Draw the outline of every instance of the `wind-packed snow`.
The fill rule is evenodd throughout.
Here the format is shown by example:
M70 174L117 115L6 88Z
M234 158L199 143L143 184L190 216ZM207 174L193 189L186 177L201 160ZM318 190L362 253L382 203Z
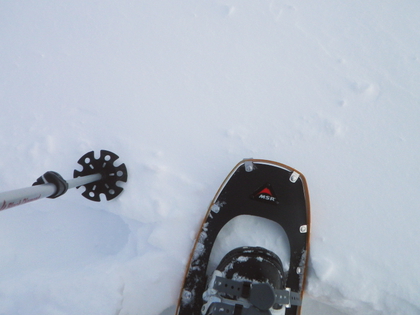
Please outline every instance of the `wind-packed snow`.
M295 167L307 177L311 200L312 226L308 276L302 315L376 314L420 315L419 282L420 165L420 1L397 1L191 0L169 1L18 1L0 1L0 192L29 186L44 172L53 170L70 179L80 157L88 151L105 149L117 153L130 172L122 194L113 201L96 203L81 197L80 190L72 189L60 198L40 200L0 212L0 314L45 315L93 314L98 315L173 315L193 242L209 203L227 174L243 158L254 157L277 161ZM233 244L250 233L252 240L264 224L232 223L238 231L225 231ZM259 241L268 246L280 241L270 238L268 227ZM228 250L228 244L220 240L219 249ZM243 224L250 232L240 231Z

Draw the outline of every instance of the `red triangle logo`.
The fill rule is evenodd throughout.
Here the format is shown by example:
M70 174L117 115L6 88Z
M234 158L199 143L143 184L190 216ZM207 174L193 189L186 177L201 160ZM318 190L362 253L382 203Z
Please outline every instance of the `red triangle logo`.
M261 187L255 192L251 195L251 198L255 200L259 201L276 205L279 203L277 199L277 197L271 185L271 184L268 183Z
M267 187L263 189L257 194L266 194L270 196L273 196L273 194L269 188Z

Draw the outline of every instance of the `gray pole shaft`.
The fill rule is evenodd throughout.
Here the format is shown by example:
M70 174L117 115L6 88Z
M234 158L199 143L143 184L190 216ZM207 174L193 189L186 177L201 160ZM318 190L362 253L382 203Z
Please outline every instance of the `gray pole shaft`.
M66 181L68 184L68 189L70 189L76 187L82 186L86 184L101 180L102 179L102 175L98 173L99 174L95 174L84 176L78 177L73 179L67 180Z
M57 189L55 185L51 183L43 184L20 189L4 192L0 193L0 211L14 207L23 204L50 196L54 194ZM100 174L93 174L68 180L66 180L69 189L80 186L100 180L103 176Z

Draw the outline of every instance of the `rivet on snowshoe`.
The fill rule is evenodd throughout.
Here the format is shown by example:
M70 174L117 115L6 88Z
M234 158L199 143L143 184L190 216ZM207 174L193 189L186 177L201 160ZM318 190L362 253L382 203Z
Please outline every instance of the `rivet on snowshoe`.
M220 206L216 204L213 204L211 207L211 211L215 213L218 213L220 210Z
M294 183L299 179L300 175L300 174L295 171L294 170L289 179L292 183Z
M254 169L254 165L252 161L245 161L244 166L245 164L245 171L248 172L252 172Z

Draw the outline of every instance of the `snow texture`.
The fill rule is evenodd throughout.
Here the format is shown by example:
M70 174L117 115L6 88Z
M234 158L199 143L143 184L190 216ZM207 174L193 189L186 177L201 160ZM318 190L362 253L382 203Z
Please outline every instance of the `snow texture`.
M0 212L0 314L68 315L73 314L168 315L173 313L193 242L211 199L230 170L244 157L271 159L298 169L308 178L312 214L311 249L303 315L376 314L420 315L418 287L420 276L418 233L420 201L420 139L420 1L305 1L286 0L72 1L13 1L0 2L0 192L29 186L44 172L53 170L70 179L80 157L87 152L105 149L115 152L127 166L129 175L123 194L111 202L94 203L80 196L80 191L72 188L61 198L40 200ZM231 242L253 242L275 248L279 238L267 236L257 240L259 231L250 221L248 231L224 231L232 235ZM219 242L215 257L221 257L230 245L227 240ZM249 241L234 235L249 235Z

